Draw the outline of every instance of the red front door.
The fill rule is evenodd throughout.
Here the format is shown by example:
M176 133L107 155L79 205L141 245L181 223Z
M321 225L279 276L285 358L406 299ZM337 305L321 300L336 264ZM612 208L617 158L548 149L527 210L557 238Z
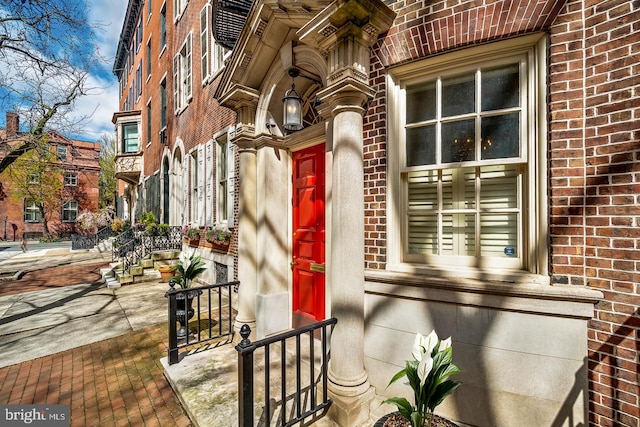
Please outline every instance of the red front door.
M325 315L325 180L324 166L325 145L322 144L293 153L293 228L292 257L293 287L292 291L293 303L293 328L298 327L324 319Z

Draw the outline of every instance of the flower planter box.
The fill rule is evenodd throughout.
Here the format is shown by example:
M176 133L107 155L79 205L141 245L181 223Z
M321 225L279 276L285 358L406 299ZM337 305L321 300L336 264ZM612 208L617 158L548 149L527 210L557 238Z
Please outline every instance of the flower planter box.
M199 246L200 242L200 237L194 238L183 237L183 242L188 245L191 246L195 246L195 247Z
M227 253L229 249L230 241L226 240L214 240L206 239L205 242L204 247L210 248L215 251Z

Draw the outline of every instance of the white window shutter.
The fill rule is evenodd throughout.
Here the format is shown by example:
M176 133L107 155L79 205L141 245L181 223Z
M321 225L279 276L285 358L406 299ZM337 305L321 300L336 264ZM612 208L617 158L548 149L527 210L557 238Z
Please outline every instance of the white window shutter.
M234 210L234 196L236 179L235 168L235 162L234 149L235 145L231 143L226 144L228 148L227 162L228 180L227 189L228 193L227 206L227 224L228 228L235 228Z
M183 196L182 217L182 223L183 225L189 222L190 218L189 217L189 185L190 179L189 181L188 163L185 158L185 161L183 162L182 171L182 184ZM192 200L191 203L195 203Z
M205 196L205 218L207 226L211 226L213 222L214 200L213 196L214 192L214 170L215 166L213 162L213 156L214 144L213 140L209 140L205 145L205 155L206 153L205 170L206 187Z
M205 217L204 207L205 195L205 148L201 143L198 147L197 169L198 167L197 176L197 208L196 212L198 225L204 225Z
M173 95L174 105L174 112L177 112L180 108L180 104L179 89L180 85L179 76L179 55L175 55L173 61L173 87L174 91Z
M186 85L185 92L185 99L189 101L192 97L192 35L193 34L189 33L186 44L186 74L185 79Z

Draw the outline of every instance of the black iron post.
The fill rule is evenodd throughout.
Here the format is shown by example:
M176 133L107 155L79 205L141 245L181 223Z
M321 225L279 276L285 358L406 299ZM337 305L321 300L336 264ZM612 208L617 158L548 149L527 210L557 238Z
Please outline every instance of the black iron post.
M238 384L240 389L238 395L239 427L253 427L253 397L254 393L253 374L253 349L249 349L251 342L248 338L250 336L251 330L247 324L243 324L240 330L242 340L236 347L238 354Z

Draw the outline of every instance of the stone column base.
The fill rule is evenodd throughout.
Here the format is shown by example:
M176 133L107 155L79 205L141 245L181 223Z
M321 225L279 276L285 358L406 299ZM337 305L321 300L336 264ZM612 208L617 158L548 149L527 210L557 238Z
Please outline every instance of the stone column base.
M370 404L375 395L375 388L369 387L364 393L353 396L346 396L338 394L329 387L328 396L334 401L329 409L327 416L338 425L342 427L353 427L366 424L369 420L370 414Z

